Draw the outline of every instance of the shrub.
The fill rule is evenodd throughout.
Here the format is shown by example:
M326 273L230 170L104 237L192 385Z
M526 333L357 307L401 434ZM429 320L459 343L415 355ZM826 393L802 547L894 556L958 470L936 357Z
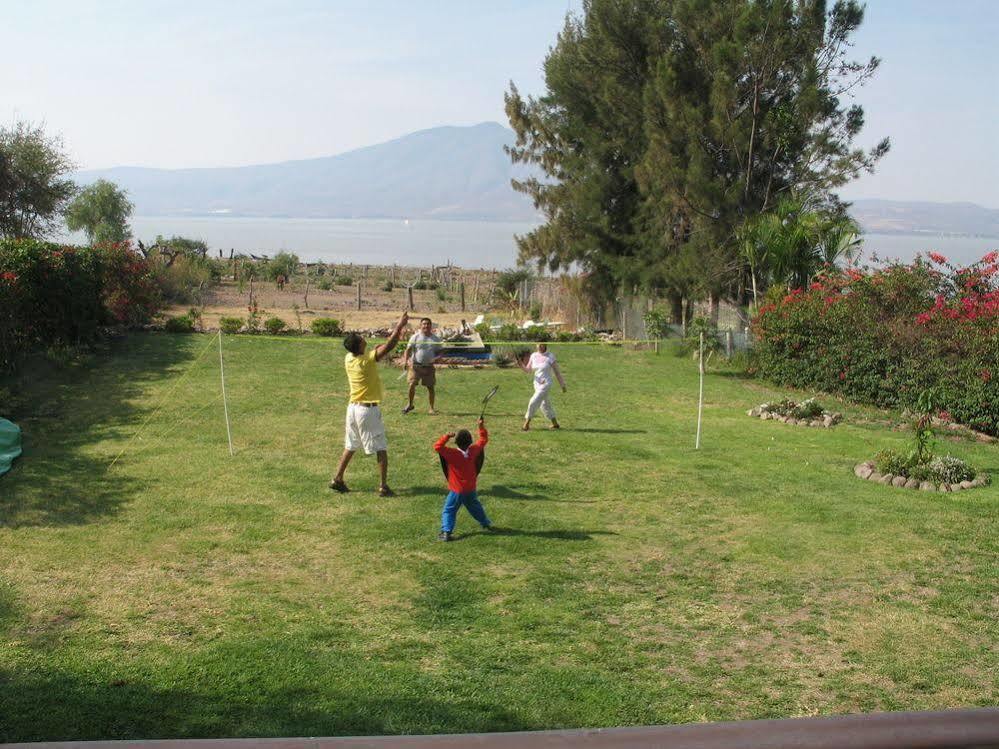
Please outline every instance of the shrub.
M687 329L687 333L680 346L678 353L689 355L700 351L700 334L704 333L704 348L705 354L722 350L722 341L717 327L709 319L699 315L693 319Z
M249 313L246 319L246 332L253 334L259 333L260 329L260 317L256 303L254 301L248 308Z
M171 317L166 320L164 326L165 331L171 333L190 333L194 332L194 320L186 314L181 316Z
M285 321L278 317L273 316L264 321L264 327L267 332L272 335L278 335L285 329L286 325Z
M445 288L441 287L436 287L436 296L439 301L444 302L448 300L448 295Z
M387 292L392 292L394 289L394 284L390 281L388 281L380 287L382 291Z
M493 360L497 367L506 368L516 365L519 359L523 359L530 356L531 350L525 347L509 347L504 346L496 348L493 352Z
M243 318L237 317L221 317L219 321L219 327L224 334L230 334L230 335L239 333L242 328L244 323Z
M938 410L948 411L954 420L990 434L999 433L999 253L991 253L967 268L955 268L939 255L931 254L929 263L921 258L910 264L891 264L873 271L835 270L818 277L809 287L787 293L771 287L754 321L754 364L761 375L780 384L842 394L853 399L885 407L914 409L921 394L932 388Z
M345 286L352 286L354 282L350 276L342 275L336 277L335 280L336 285Z
M266 264L265 269L266 275L269 280L275 281L282 275L286 280L290 280L297 270L299 265L299 259L297 255L282 251Z
M530 319L537 321L541 320L543 312L542 305L538 302L534 302L531 306L529 311L529 315Z
M167 254L162 251L150 253L149 259L155 280L165 301L177 304L203 303L205 292L218 284L228 266L224 261L207 257L208 247L203 241L176 236L167 239L162 236L157 236L155 246L162 248Z
M30 349L58 344L80 345L94 341L104 326L121 325L136 327L146 324L160 307L162 299L154 282L149 262L125 243L82 247L66 246L34 240L0 240L0 369L11 369L18 358Z
M331 318L315 318L311 323L311 329L313 333L317 335L331 337L341 335L343 331L341 321Z
M878 471L883 474L891 474L905 476L909 476L909 471L913 466L909 458L893 450L888 449L878 452L875 458L875 464Z
M661 339L666 338L670 335L671 331L669 323L669 316L662 309L654 309L646 312L643 316L647 337L654 339Z
M321 290L327 291L332 289L334 284L330 278L326 277L321 277L317 282L317 287Z
M976 475L967 463L958 458L949 455L935 457L929 462L928 467L936 481L946 483L958 483L973 480Z
M824 410L814 397L798 403L793 412L794 417L800 419L811 419L823 415Z

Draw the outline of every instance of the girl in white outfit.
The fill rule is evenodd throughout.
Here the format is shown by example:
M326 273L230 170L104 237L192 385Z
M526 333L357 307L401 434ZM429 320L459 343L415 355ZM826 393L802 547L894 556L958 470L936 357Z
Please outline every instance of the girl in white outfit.
M553 381L553 375L558 381L564 393L567 388L553 353L548 353L546 344L540 343L528 359L519 361L521 368L529 374L533 374L534 384L534 394L529 403L522 429L525 431L529 430L531 420L540 408L545 416L551 420L551 429L560 429L549 394Z

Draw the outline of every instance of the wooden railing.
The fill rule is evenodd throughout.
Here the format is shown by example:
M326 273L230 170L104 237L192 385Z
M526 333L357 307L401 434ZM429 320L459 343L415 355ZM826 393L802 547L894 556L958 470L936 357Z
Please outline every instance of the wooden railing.
M191 747L198 749L416 749L470 747L477 749L642 749L649 747L684 749L982 749L999 746L999 707L935 712L881 713L830 717L604 729L419 736L259 739L227 739L67 742L0 745L5 747L106 749L176 749Z

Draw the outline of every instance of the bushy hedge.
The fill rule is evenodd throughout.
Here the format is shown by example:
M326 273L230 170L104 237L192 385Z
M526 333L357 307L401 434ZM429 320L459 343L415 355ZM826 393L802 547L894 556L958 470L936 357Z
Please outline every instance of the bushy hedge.
M495 330L487 323L481 323L474 328L484 341L535 342L569 342L596 341L600 338L590 331L557 331L544 325L531 326L524 328L512 323L505 324Z
M127 244L112 244L93 247L76 247L32 240L0 240L0 368L10 369L23 353L37 346L86 343L96 338L102 327L114 325L135 326L147 323L160 307L160 296L147 261Z
M336 336L341 335L343 331L341 321L333 318L315 318L311 323L311 329L314 334L322 336Z
M781 384L812 390L841 393L853 399L890 407L913 408L920 394L931 390L943 416L996 436L999 430L999 253L990 253L970 267L955 267L941 256L931 252L929 261L918 259L910 265L894 264L872 271L827 272L807 288L785 293L771 292L754 321L754 365L762 376Z

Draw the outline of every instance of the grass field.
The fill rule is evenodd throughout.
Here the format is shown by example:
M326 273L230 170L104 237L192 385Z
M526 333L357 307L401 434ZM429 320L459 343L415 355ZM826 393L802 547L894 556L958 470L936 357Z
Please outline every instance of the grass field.
M375 460L358 455L347 474L353 493L334 496L326 486L342 441L345 386L339 341L227 337L226 371L236 455L229 458L219 395L217 356L210 337L146 334L117 341L106 354L60 370L36 366L16 388L26 454L0 483L0 741L458 732L666 723L984 705L998 702L999 486L949 495L892 489L853 478L852 465L906 439L880 422L887 415L834 402L850 421L830 431L749 419L744 411L777 393L735 373L716 372L707 379L703 450L693 451L697 373L689 359L609 347L555 347L570 389L555 396L563 431L518 431L531 384L519 370L443 371L437 416L399 414L405 384L384 369L393 499L377 498ZM453 544L436 542L444 483L431 444L443 430L472 425L481 394L498 382L489 420L492 436L479 493L502 534L485 535L463 509ZM943 440L939 447L999 475L997 447Z

